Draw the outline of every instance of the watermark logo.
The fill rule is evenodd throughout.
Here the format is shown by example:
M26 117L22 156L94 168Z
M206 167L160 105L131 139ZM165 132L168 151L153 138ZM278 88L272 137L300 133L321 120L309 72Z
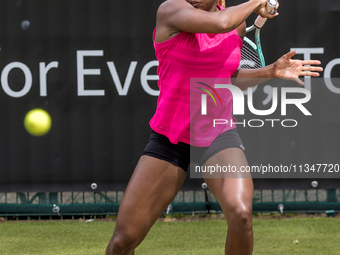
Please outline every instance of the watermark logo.
M290 108L294 107L298 109L306 116L310 116L312 115L307 109L304 104L308 103L311 99L311 95L310 91L304 88L288 87L284 87L278 88L274 87L271 92L272 104L269 109L258 109L254 106L253 97L254 92L252 88L248 88L247 93L247 105L250 112L257 116L268 116L274 113L280 106L281 116L287 116L287 108ZM214 109L208 109L207 98L208 94L214 102L215 106L222 106L222 100L220 95L226 94L224 93L218 93L215 89L227 89L231 92L233 99L232 108L233 106L233 115L245 115L245 96L242 90L235 85L225 84L215 84L212 86L202 82L196 82L196 84L204 85L201 87L195 87L205 92L204 94L201 94L201 115L208 115L206 114ZM213 128L217 125L240 125L252 127L262 127L267 123L274 127L276 122L280 122L282 127L296 127L298 124L296 120L292 119L284 119L282 120L277 118L273 119L252 119L247 121L245 120L241 122L236 122L232 119L222 119L223 117L219 119L214 118L212 121Z

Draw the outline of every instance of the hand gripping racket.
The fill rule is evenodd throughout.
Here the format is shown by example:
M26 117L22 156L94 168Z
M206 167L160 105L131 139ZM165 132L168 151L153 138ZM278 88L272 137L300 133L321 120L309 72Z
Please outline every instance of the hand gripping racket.
M243 44L241 51L241 59L239 69L254 69L266 66L265 65L265 61L262 50L261 46L260 35L260 30L265 23L267 19L260 16L258 16L253 25L246 28L246 34L254 30L255 30L255 40L254 42L250 39L248 37L244 37ZM268 0L266 7L268 13L274 14L275 10L278 5L278 0Z

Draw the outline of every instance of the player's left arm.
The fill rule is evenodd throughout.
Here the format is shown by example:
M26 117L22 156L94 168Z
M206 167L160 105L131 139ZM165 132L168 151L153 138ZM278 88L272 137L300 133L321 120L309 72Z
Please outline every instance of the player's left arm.
M304 82L298 78L301 76L307 76L318 77L323 70L320 66L321 62L318 60L310 60L306 61L295 59L290 59L296 54L295 50L284 55L274 63L264 67L256 69L240 69L236 71L232 77L233 84L244 90L250 87L254 86L258 84L274 78L279 78L283 79L292 80L303 86Z

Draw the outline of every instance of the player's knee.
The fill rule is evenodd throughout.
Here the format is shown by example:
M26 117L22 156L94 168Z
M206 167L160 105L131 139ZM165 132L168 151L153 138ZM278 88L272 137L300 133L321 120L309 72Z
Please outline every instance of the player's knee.
M132 235L131 235L124 233L115 233L106 249L106 255L120 255L129 254L133 251L134 247L134 245L136 242L136 238Z
M243 207L245 206L242 206L234 208L231 219L232 222L228 222L228 223L230 226L231 227L236 227L234 228L243 232L246 231L246 232L251 230L252 228L252 213L251 208Z

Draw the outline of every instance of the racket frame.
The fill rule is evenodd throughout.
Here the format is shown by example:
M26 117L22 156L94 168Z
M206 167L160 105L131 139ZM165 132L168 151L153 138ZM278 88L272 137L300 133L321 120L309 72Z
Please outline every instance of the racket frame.
M260 38L260 30L265 23L266 23L267 19L260 16L258 16L253 25L249 27L246 28L246 33L250 32L254 30L255 30L255 43L248 38L244 36L244 41L245 41L252 47L259 57L262 67L266 66L265 65L265 61L262 50ZM274 12L278 5L278 0L273 0L276 2L272 4L270 0L268 0L266 6L267 12L273 14L272 12L273 10Z
M262 50L260 36L260 28L254 25L251 26L246 28L246 33L250 32L254 30L255 30L255 43L247 37L245 36L243 40L245 41L252 47L259 57L262 67L266 66L265 65L265 59Z

